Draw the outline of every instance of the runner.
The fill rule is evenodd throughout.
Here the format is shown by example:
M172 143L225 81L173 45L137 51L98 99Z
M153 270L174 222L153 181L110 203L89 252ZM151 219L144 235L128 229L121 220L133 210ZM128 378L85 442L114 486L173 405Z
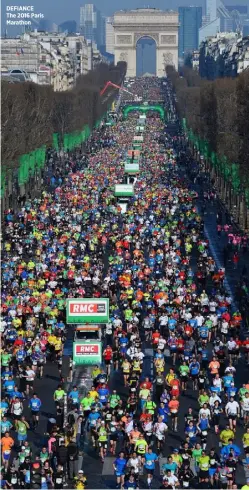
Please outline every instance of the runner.
M236 445L246 444L247 438L242 439L240 415L242 409L243 423L248 424L247 402L248 380L239 380L240 362L249 361L245 341L240 335L241 313L234 310L223 271L214 263L204 231L204 223L198 211L198 196L185 173L187 163L195 165L187 151L179 128L179 135L171 137L169 129L155 112L148 112L145 120L139 160L140 170L134 181L134 196L129 199L126 213L122 214L113 192L114 184L127 182L123 163L130 156L135 159L134 137L141 122L139 111L126 118L118 117L115 125L96 130L89 144L88 162L72 153L66 159L67 173L52 193L44 190L40 199L26 202L19 214L9 221L6 214L6 237L2 267L3 275L2 316L4 333L2 354L3 372L2 426L6 429L3 438L19 441L21 458L30 436L29 419L40 431L39 411L43 414L46 401L39 394L40 378L45 379L52 364L62 376L63 345L67 334L65 306L67 297L110 297L110 321L103 336L104 373L97 365L92 372L92 389L82 394L78 385L67 390L62 379L54 393L46 395L55 401L54 417L48 414L45 449L29 454L20 465L18 476L23 488L40 484L46 472L46 484L50 485L51 476L56 489L68 484L87 485L78 466L81 436L85 439L97 465L109 454L116 457L114 467L118 485L135 488L138 483L150 486L162 455L168 457L170 466L161 482L164 487L187 485L192 476L185 462L193 457L200 482L206 488L212 481L221 483L224 469L219 463L224 447L233 450ZM134 87L155 101L164 87L159 79L137 80ZM133 446L140 466L146 469L147 479L138 473L125 476ZM7 474L13 453L12 444L3 440L3 463ZM173 98L170 83L166 82L165 104L171 107ZM230 487L236 484L236 472L225 470ZM218 458L214 463L209 451L212 436ZM234 460L227 453L224 468L234 468ZM67 418L63 419L64 403L68 398L71 405ZM15 423L6 425L10 413L14 415ZM69 453L69 474L63 470ZM230 425L224 429L224 414L228 417ZM30 481L24 472L30 467ZM183 411L188 419L184 428ZM173 440L175 449L172 454L170 447ZM84 468L89 481L87 463ZM84 426L90 429L89 438ZM154 452L157 444L160 455ZM222 447L219 453L219 439Z

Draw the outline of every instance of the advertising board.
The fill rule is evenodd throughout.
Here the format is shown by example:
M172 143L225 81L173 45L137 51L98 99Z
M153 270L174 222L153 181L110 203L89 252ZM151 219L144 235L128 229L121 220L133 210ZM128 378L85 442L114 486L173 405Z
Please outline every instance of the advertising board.
M114 193L116 197L126 196L129 197L134 196L134 188L132 184L118 184L120 185L115 185L115 188Z
M74 342L73 349L73 362L77 365L82 364L86 365L97 364L101 364L102 360L102 349L100 341L88 340Z
M69 298L71 299L67 299L66 312L66 320L68 324L76 324L93 323L97 324L109 322L109 298L82 298L78 299L74 298Z
M138 173L139 171L139 164L137 163L126 163L125 166L125 173L131 174Z

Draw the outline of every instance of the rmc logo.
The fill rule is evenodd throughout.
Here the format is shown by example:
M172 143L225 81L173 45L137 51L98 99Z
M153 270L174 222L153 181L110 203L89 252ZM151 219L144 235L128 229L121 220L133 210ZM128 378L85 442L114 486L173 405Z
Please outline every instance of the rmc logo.
M103 315L106 311L106 307L104 303L100 304L94 303L70 303L70 314L90 314L103 313Z
M76 355L98 355L99 353L99 345L93 344L86 345L84 344L82 345L76 345L75 352L76 350Z

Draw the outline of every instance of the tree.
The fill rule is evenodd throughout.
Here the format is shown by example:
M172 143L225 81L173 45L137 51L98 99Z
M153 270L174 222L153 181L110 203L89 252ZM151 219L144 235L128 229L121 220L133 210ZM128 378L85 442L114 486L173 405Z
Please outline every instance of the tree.
M83 128L88 126L88 133L107 111L115 97L117 89L109 88L106 96L103 101L100 96L101 89L109 80L118 84L122 83L126 72L126 62L113 65L99 64L96 69L77 79L76 85L72 90L63 92L54 92L50 86L40 86L33 83L26 83L10 84L3 80L2 85L1 111L2 117L2 172L5 182L7 177L11 185L14 180L14 172L19 172L24 183L33 175L38 182L40 174L40 157L35 155L34 150L38 150L41 157L41 147L45 145L50 147L53 140L53 134L57 133L61 136L55 140L66 146L69 134L74 144L81 144L78 135L82 135ZM5 186L1 186L2 192Z
M217 100L213 82L202 82L200 90L200 129L203 139L207 141L210 145L211 149L216 153L217 147Z
M232 211L236 208L236 217L243 226L249 225L249 214L245 208L245 198L249 210L249 167L248 163L249 145L249 72L245 71L236 78L216 78L217 74L209 66L208 71L209 75L214 81L201 79L195 71L186 66L181 69L181 78L173 67L167 67L166 72L176 93L177 101L177 109L180 116L186 120L188 129L192 131L194 141L199 136L202 147L200 151L209 150L209 170L215 174L217 186L221 196ZM206 56L205 63L210 62ZM217 65L213 64L213 68L217 69ZM202 66L202 75L205 68ZM219 68L222 73L222 65Z
M41 86L31 83L10 84L2 80L2 98L1 102L2 124L2 166L6 168L17 168L19 164L19 156L31 152L42 145L51 145L53 133L60 133L62 137L66 134L76 131L81 131L86 124L92 129L96 122L104 115L115 96L117 89L109 88L107 100L104 104L100 96L100 91L107 81L121 83L125 75L126 69L126 63L121 62L116 65L99 64L96 69L78 78L76 85L72 90L63 92L53 92L52 88L47 86Z
M229 78L225 78L223 79L217 79L214 83L214 88L216 96L217 106L216 105L217 117L217 151L220 156L226 155L226 156L230 162L236 162L238 155L238 144L237 121L237 107L236 84L235 79Z
M249 149L249 73L246 69L236 80L237 107L237 117L238 139L238 160L240 167L240 173L243 181L249 188L249 165L248 161Z

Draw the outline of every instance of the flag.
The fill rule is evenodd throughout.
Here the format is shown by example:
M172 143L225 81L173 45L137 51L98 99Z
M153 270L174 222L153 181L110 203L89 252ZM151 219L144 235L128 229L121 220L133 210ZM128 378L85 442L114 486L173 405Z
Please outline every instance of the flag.
M24 54L23 48L21 48L21 49L21 54L25 55Z

